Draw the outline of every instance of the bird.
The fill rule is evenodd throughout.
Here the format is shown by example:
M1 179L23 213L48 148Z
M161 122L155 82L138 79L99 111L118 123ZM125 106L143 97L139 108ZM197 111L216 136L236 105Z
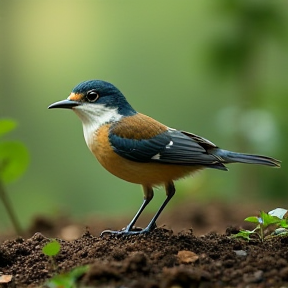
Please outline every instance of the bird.
M121 230L104 230L101 235L109 234L124 235L147 234L156 228L156 221L164 208L175 194L174 181L192 174L205 168L212 168L227 171L226 164L237 163L257 164L278 167L282 164L279 160L265 156L238 153L221 149L209 140L192 133L168 127L152 118L134 110L120 90L110 83L102 80L87 80L74 87L68 98L51 104L47 109L58 108L72 109L82 122L85 141L90 150L104 168L117 177L132 183L140 184L143 188L144 198L141 206L129 224ZM166 198L146 228L139 229L134 226L140 215L153 198L154 189L159 186L165 186Z

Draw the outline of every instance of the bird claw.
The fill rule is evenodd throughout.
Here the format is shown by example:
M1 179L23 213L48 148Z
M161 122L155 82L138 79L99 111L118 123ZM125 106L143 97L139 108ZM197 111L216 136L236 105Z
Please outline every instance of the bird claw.
M102 237L106 234L108 234L118 236L126 236L137 235L146 234L150 232L157 226L155 224L151 230L151 228L147 226L146 228L135 227L131 228L134 230L130 230L128 227L121 229L123 230L117 231L119 230L105 230L101 232L100 237Z

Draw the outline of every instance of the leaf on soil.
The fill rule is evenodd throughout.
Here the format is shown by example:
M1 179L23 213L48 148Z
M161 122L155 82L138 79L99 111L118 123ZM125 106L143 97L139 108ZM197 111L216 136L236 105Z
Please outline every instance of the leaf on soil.
M76 281L84 274L88 271L89 267L88 265L84 266L80 266L74 269L67 273L57 275L45 283L45 287L52 288L57 288L61 287L70 288L76 288Z
M256 233L256 230L259 229L259 224L255 229L251 230L241 230L236 234L232 235L231 238L237 238L241 237L244 238L244 239L249 241L250 239L250 235Z
M55 239L45 245L42 249L42 252L46 255L52 257L52 256L56 256L59 252L61 248L61 246L59 242Z

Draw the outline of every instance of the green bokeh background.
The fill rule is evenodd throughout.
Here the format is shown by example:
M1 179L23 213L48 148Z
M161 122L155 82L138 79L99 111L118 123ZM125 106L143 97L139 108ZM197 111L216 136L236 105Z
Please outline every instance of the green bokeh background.
M178 193L169 207L178 202L218 198L225 200L241 202L267 199L287 207L287 157L288 129L287 125L288 83L288 7L286 1L223 0L187 1L148 0L144 1L120 0L101 1L97 0L75 1L27 1L1 0L0 5L1 45L1 74L0 117L13 118L19 122L19 128L9 135L11 139L17 139L26 143L31 154L31 162L27 173L20 179L6 188L23 225L27 226L32 217L37 214L53 215L64 212L81 219L90 214L131 215L135 212L142 201L141 187L118 179L106 172L94 158L85 145L80 121L72 111L47 109L48 104L67 98L72 88L81 81L91 79L102 79L113 83L124 93L134 108L170 126L198 134L227 149L245 152L270 155L283 161L282 170L256 166L232 165L228 173L212 170L199 173L194 177L177 182ZM11 224L0 202L0 229L7 228ZM159 189L149 211L155 211L164 198L163 190Z

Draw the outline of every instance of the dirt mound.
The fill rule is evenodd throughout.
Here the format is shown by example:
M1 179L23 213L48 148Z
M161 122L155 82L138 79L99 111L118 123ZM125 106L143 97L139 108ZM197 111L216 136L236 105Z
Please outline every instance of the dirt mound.
M22 238L4 241L0 247L0 271L6 275L13 275L13 280L5 287L20 287L27 285L34 287L42 283L56 272L68 271L72 268L86 264L91 264L89 271L79 280L82 284L93 287L202 287L288 287L288 248L288 237L276 237L263 243L255 240L248 242L231 238L226 235L212 233L199 237L194 236L192 230L184 231L175 235L172 231L164 228L158 228L148 235L137 235L125 237L117 237L111 236L103 238L92 236L88 231L78 239L71 241L66 241L58 239L61 244L61 252L56 256L54 269L48 258L42 252L42 247L50 240L39 233L26 240ZM229 229L230 233L233 229Z

